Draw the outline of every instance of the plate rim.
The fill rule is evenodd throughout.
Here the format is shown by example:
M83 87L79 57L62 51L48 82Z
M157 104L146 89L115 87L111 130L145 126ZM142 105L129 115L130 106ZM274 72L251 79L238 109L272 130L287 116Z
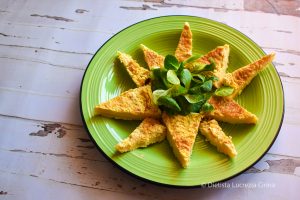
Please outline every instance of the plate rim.
M285 99L283 85L279 73L276 68L272 61L272 64L277 74L281 86L282 96L282 106L283 104L281 118L276 134L270 144L267 148L257 160L244 169L224 179L217 181L203 184L195 185L175 185L154 181L138 175L126 169L120 165L116 162L103 151L98 145L90 132L84 117L83 111L82 96L83 83L85 79L86 74L90 65L94 58L103 47L112 39L120 33L128 29L133 26L143 22L151 20L160 18L177 17L192 17L206 20L211 21L215 23L219 23L228 27L236 31L241 34L247 38L262 50L266 56L266 53L257 43L248 36L243 33L237 29L231 26L221 22L207 18L191 15L164 15L145 19L134 23L122 29L113 35L102 44L93 55L88 64L86 68L82 77L79 96L80 95L79 101L80 107L80 113L84 128L88 134L89 137L98 150L107 160L122 171L144 182L150 183L156 185L162 186L170 188L205 188L209 185L212 185L222 183L240 175L249 169L261 160L267 153L273 145L277 138L281 129L283 123L285 112Z

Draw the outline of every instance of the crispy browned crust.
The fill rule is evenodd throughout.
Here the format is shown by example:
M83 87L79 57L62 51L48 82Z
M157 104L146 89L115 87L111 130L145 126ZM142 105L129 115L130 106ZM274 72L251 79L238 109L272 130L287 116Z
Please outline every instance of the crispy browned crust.
M181 115L168 115L167 113L163 112L162 116L163 122L164 122L166 126L168 131L167 134L167 138L171 147L172 147L174 153L177 158L183 167L185 168L188 166L192 152L193 147L198 130L200 121L201 119L201 115L197 113L192 113L188 115L185 116Z
M146 84L147 81L150 77L150 71L140 66L130 55L120 52L118 52L118 57L121 62L125 67L128 73L131 77L134 82L137 86L138 87L140 87Z
M142 121L142 122L127 138L120 142L116 145L116 150L117 150L122 153L125 152L133 150L137 148L144 147L146 147L151 144L155 143L160 142L165 139L167 130L165 126L161 124L158 120L151 118L147 118Z
M213 120L203 120L200 122L199 129L200 133L205 136L208 141L213 145L216 146L218 151L223 153L227 155L232 158L236 156L237 154L237 152L233 143L231 137L227 136L223 131L216 120L212 119Z
M268 55L267 55L256 61L248 65L238 69L231 73L226 74L225 78L224 79L224 85L230 86L234 88L234 91L232 95L228 96L228 98L234 98L239 95L242 91L252 80L258 73L264 69L271 63L275 56L275 55L276 54L272 53Z
M256 124L258 119L255 115L251 113L241 106L236 102L232 99L224 98L225 97L220 97L212 96L208 101L214 108L214 110L210 112L206 113L206 115L220 121L226 122L234 124L246 123L247 124Z
M161 118L161 112L158 107L158 106L154 104L152 96L151 85L146 85L148 86L143 86L135 89L131 89L108 101L100 104L95 107L95 114L117 119L132 120L144 119L149 117L156 118Z
M222 85L223 79L226 73L226 71L228 67L228 62L229 54L230 50L229 45L225 44L224 46L219 46L206 54L200 58L193 62L186 65L185 67L192 71L193 71L194 66L198 63L201 64L210 64L210 60L213 60L215 63L215 68L213 72L206 72L206 75L212 75L218 77L219 80L214 82L214 86L218 88Z
M145 46L146 45L141 44L141 48L142 48L144 54L144 58L150 70L156 67L158 67L162 68L164 65L164 56L159 55L158 53L152 50Z
M192 33L188 22L185 22L181 35L179 41L178 45L175 52L175 57L179 60L177 61L181 62L189 58L192 54Z

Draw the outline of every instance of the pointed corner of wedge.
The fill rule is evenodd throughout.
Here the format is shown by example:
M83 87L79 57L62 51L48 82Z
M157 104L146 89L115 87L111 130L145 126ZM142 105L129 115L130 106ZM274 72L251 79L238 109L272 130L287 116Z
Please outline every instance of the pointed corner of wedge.
M149 69L152 70L154 68L158 67L162 68L164 65L164 56L162 56L153 50L149 48L142 44L141 43L141 48L143 52L145 61L147 64Z
M126 138L120 142L115 146L116 150L120 152L121 153L131 151L138 148L145 147L149 146L149 145L163 141L165 139L167 130L165 126L161 124L159 120L151 118L145 118L139 126Z
M189 58L192 54L192 34L189 23L187 22L185 22L184 26L181 33L177 47L175 53L175 57L179 60L177 61L181 62Z
M167 128L167 138L169 143L173 150L175 156L183 167L186 168L189 164L190 158L195 140L198 130L201 118L201 114L197 113L193 113L186 115L170 115L163 111L162 119Z
M184 25L184 27L190 28L190 26L189 22L185 22Z
M143 44L140 44L140 48L143 50L148 49L148 47Z
M234 92L227 98L234 98L240 94L247 85L249 85L252 80L263 70L268 67L268 65L272 62L275 57L275 53L271 53L260 58L260 59L253 62L230 73L226 74L224 80L224 85L234 88Z
M254 114L250 112L241 106L235 101L232 99L221 97L212 96L208 101L214 108L214 110L205 114L209 117L216 119L216 120L225 122L233 124L256 124L258 120L257 116Z
M206 137L206 138L212 145L216 147L218 151L227 155L231 158L234 158L237 154L237 152L233 142L232 141L231 137L226 135L215 119L207 120L207 119L201 121L199 127L199 132Z
M160 118L161 112L158 107L154 102L153 99L151 87L150 85L146 85L138 88L131 89L122 93L118 96L111 99L96 106L95 107L95 115L101 115L107 117L119 119L130 120L137 120L144 119L148 117L156 118Z
M139 65L137 61L133 59L130 55L118 51L118 57L120 61L124 66L129 75L137 86L138 87L144 86L146 84L150 77L150 71Z

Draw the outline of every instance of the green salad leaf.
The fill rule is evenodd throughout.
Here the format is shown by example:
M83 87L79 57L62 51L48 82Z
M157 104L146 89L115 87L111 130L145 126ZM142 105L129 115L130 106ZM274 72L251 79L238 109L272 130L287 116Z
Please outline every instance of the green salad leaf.
M226 86L216 89L217 90L213 93L217 96L227 96L231 95L234 91L234 88L227 86Z
M169 92L169 90L165 90L159 89L157 91L156 89L153 93L153 100L155 104L158 104L158 100L159 98L164 96L168 96Z
M204 112L208 112L213 110L215 108L210 104L211 103L205 102L202 107L202 109Z
M198 55L194 55L190 57L183 62L182 62L184 65L188 63L191 63L196 60L200 58L201 57L203 56L200 54L196 54Z
M177 70L179 67L179 63L175 56L171 55L167 55L165 58L164 63L164 68L168 70Z
M191 72L187 69L183 69L179 75L179 78L180 80L187 89L188 87L189 89L190 85L192 79L192 75Z
M167 55L164 61L164 67L160 68L154 68L151 72L151 82L153 93L153 99L155 104L159 105L161 109L171 114L188 114L192 112L202 112L200 111L208 112L213 110L213 106L207 102L211 95L223 96L230 93L230 89L228 88L213 89L213 82L218 80L217 77L209 75L211 73L202 73L205 72L214 70L215 66L214 62L211 60L210 64L193 63L196 60L202 56L198 55L193 56L183 62L179 63L175 56ZM195 65L197 69L192 72L184 66L188 63L191 63Z
M200 87L202 91L206 92L210 92L212 89L212 84L213 86L212 82L213 84L212 80L207 80L209 81L205 81Z
M202 88L201 90L202 86L203 85L197 85L189 89L189 93L194 94L198 94L202 92Z
M177 70L177 75L179 75L182 71L184 69L184 65L183 62L181 62L178 69Z
M177 102L176 101L176 100L171 97L165 96L163 96L159 98L157 102L158 102L158 105L162 105L166 107L174 110L175 111L181 111L181 109Z
M174 97L186 94L188 91L186 88L180 85L175 85L171 88L170 89L170 93L172 97Z
M214 70L215 66L215 64L213 63L211 63L206 65L202 68L201 72L202 71L210 71Z
M202 105L203 104L202 102L196 103L189 103L184 96L180 96L176 97L176 100L181 108L180 114L186 115L192 112L199 113Z
M211 76L206 80L218 81L219 79L219 78L215 76Z
M205 68L206 64L202 63L193 63L192 66L193 66L192 70L193 68L193 73L199 73L200 72Z
M203 83L205 80L205 76L200 74L192 74L192 80L197 83Z
M179 78L178 78L175 70L168 70L167 73L167 78L168 82L175 85L179 85L180 83L180 82Z
M205 101L204 95L202 94L185 94L184 96L188 102L193 104L196 103L202 102Z
M164 83L162 79L161 73L161 69L159 68L155 68L151 70L150 79L151 77L152 86L152 90L155 91L157 89L167 89L167 88Z
M215 64L214 60L210 58L209 60L210 62L209 64L198 62L192 63L193 74L194 73L198 73L208 71L212 71L214 70L216 65Z

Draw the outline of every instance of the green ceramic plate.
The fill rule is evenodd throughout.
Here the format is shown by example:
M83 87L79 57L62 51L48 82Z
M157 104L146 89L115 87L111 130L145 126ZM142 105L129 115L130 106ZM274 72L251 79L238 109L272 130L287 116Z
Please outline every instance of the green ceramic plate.
M193 52L204 54L219 45L229 44L231 49L229 67L228 71L232 71L260 58L265 54L260 47L242 33L224 24L203 18L188 16L166 16L143 21L133 25L121 31L105 43L96 53L89 64L82 81L81 96L81 107L83 120L91 137L102 152L115 164L129 173L148 181L166 185L184 187L192 187L225 180L237 175L244 171L260 159L267 151L274 141L280 129L284 111L284 99L281 81L273 64L258 75L237 99L240 104L259 117L258 125L233 125L222 123L221 125L226 133L231 136L238 152L238 156L232 160L220 153L199 134L196 140L188 169L182 169L175 157L167 141L145 148L122 154L117 154L114 147L117 143L127 136L139 125L140 121L127 121L104 118L99 116L94 117L93 110L94 106L110 99L129 89L134 88L134 84L120 63L116 59L116 52L120 50L133 56L142 66L146 67L139 45L144 44L162 55L173 54L177 45L184 22L189 22L193 33Z

